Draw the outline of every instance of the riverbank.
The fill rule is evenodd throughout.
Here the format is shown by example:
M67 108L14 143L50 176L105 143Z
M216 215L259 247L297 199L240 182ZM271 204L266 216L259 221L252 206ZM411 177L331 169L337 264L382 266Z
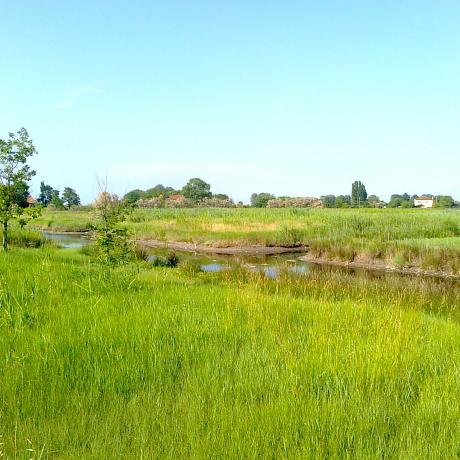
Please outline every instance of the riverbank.
M224 254L271 254L287 252L303 252L306 248L317 260L338 261L343 264L360 260L371 261L369 265L381 265L380 261L396 270L413 267L418 270L456 275L460 273L460 210L350 209L337 210L321 209L161 209L143 210L137 209L125 223L134 239L160 247L167 241L171 249ZM62 231L89 230L92 217L89 212L48 211L34 224L43 230Z
M176 251L191 252L195 252L207 254L234 255L271 255L293 253L305 253L309 248L305 246L290 247L276 246L248 246L224 247L217 245L210 245L198 244L187 242L153 240L136 240L136 243L148 248L153 248L166 249Z

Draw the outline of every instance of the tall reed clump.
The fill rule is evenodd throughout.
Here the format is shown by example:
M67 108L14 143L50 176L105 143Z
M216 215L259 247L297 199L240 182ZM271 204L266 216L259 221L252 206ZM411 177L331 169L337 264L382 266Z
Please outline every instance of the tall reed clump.
M22 247L37 248L45 244L46 240L42 233L36 230L28 228L21 228L18 226L14 226L10 228L9 237L9 241L11 245L18 247Z

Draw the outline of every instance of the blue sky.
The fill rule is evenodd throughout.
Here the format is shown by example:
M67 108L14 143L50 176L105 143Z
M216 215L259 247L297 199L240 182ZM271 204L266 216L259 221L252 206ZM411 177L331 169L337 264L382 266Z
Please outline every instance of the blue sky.
M0 0L2 23L0 30L0 138L25 125L40 152L33 162L37 172L32 185L36 192L41 179L58 188L74 186L86 202L97 192L96 177L108 178L109 188L121 194L134 188L147 188L159 183L179 187L189 178L199 176L211 183L214 192L227 192L237 200L248 201L250 193L266 191L279 195L308 196L348 193L353 179L365 181L368 191L387 199L391 193L427 193L460 195L460 0L333 1L255 0L200 1L78 0Z

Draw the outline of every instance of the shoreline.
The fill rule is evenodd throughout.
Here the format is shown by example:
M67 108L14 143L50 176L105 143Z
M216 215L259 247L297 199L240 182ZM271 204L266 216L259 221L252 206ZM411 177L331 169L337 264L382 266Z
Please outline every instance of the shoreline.
M231 255L270 255L292 253L307 253L310 247L307 246L287 247L283 246L259 246L261 245L247 246L215 247L207 245L184 242L180 242L156 240L134 240L138 243L149 248L161 248L187 252L195 252L212 254Z
M354 262L335 260L322 258L307 254L298 258L300 260L319 265L325 265L353 269L357 269L390 273L405 275L432 277L447 279L460 280L460 274L454 274L438 270L421 269L415 266L407 267L399 267L382 262L377 263L367 262Z
M440 270L423 269L416 266L404 267L400 267L383 262L375 262L343 261L335 259L329 259L312 255L309 246L297 246L293 247L285 246L266 246L258 245L215 247L209 245L186 242L157 240L150 239L134 239L135 242L147 248L158 249L168 249L176 251L222 255L245 255L252 256L263 255L268 256L282 254L304 254L297 257L300 260L318 265L332 266L344 268L366 270L417 276L433 277L447 279L460 280L460 274L455 274ZM83 236L90 235L91 231L51 231L42 229L42 233Z

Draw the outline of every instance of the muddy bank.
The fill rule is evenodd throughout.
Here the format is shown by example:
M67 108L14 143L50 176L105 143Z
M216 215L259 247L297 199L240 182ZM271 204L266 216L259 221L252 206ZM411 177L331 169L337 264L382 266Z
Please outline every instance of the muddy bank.
M378 261L372 262L353 261L352 262L328 259L314 256L313 254L306 254L298 258L300 260L319 265L325 265L345 268L366 270L383 271L391 273L425 276L441 278L460 279L460 274L453 274L445 271L424 269L415 266L405 267L399 267L387 264L387 263Z
M167 242L159 240L138 240L137 242L142 245L149 248L164 248L178 251L193 252L228 255L270 255L290 253L306 253L309 248L305 246L291 247L275 246L271 247L263 246L246 246L224 247L216 247L185 242Z

